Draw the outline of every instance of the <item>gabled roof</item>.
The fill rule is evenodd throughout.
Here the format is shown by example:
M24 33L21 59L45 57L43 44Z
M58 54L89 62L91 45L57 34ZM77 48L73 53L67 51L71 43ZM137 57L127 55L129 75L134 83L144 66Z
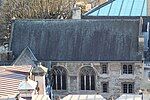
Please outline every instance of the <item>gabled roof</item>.
M21 53L17 59L13 62L13 65L32 65L34 68L36 65L34 62L38 60L36 58L30 49L29 47L26 47Z
M92 9L88 12L84 14L88 16L146 16L148 15L147 11L148 13L148 7L147 9L148 1L146 0L109 0L109 1Z
M10 50L13 51L14 57L18 57L24 48L29 47L31 47L30 48L37 59L43 61L118 61L127 60L125 61L142 60L141 55L139 55L139 48L138 50L139 44L138 39L141 27L139 27L141 23L140 19L84 19L80 20L18 20L14 21L12 30L12 34L10 46Z

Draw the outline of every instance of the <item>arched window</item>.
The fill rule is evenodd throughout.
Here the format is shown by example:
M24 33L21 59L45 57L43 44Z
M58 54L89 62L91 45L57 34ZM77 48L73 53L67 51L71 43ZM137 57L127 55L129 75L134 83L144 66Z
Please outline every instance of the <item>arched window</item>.
M66 70L62 67L61 66L57 66L57 67L52 68L51 75L51 80L53 81L51 81L53 89L56 90L66 90L66 86L67 74Z
M81 90L95 90L95 75L96 77L94 69L91 67L88 66L86 67L81 68L80 73L80 80Z

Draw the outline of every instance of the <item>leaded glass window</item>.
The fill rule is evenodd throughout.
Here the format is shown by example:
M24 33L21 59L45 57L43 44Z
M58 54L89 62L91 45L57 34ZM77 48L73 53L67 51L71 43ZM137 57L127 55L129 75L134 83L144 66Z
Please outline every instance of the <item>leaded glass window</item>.
M81 68L80 73L80 80L81 90L95 90L95 74L96 76L94 69L91 67L90 66L86 66L86 67Z
M66 68L60 67L62 66L59 66L52 68L51 73L51 80L52 86L54 90L66 90L66 85L67 81L66 83L67 77L67 73L65 69Z
M131 65L123 65L122 70L122 74L133 74L133 66Z
M122 87L123 91L122 89L123 93L134 93L134 83L122 83Z

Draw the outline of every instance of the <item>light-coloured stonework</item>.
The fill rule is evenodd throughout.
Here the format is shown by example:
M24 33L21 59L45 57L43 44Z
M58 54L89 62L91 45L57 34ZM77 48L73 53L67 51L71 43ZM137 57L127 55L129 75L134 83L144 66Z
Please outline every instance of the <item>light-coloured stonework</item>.
M105 62L89 62L91 63L83 62L54 62L57 64L52 66L52 67L57 65L64 67L66 70L67 68L67 90L62 90L64 91L58 90L59 91L54 91L54 95L57 96L64 96L68 94L101 94L104 98L108 99L112 97L116 98L123 94L122 89L122 83L125 82L133 82L134 84L134 93L137 94L140 89L140 85L141 81L143 78L143 62L141 61L122 61L124 62L118 61L110 61ZM84 66L88 66L93 68L96 74L95 81L95 90L81 90L80 87L80 69L84 67ZM124 64L132 64L133 66L133 74L122 74L122 65ZM109 83L108 88L108 93L103 93L102 91L102 87L101 83L103 82L107 82ZM101 66L103 63L108 64L108 73L106 74L102 74L101 71Z

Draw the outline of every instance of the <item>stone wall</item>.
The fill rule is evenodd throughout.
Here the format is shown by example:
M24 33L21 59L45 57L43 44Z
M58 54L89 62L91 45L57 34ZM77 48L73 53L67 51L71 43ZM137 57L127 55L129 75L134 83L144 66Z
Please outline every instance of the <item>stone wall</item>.
M123 61L124 62L118 61L112 61L108 62L58 62L56 63L51 67L60 66L64 67L67 71L67 90L65 91L55 91L54 95L55 94L58 95L62 95L64 96L68 94L100 94L104 97L108 99L113 96L115 98L119 97L122 93L122 89L121 84L123 82L134 82L134 93L137 94L140 88L140 84L143 77L143 65L142 61L129 61L131 62ZM80 90L80 88L79 73L81 68L85 66L91 66L94 70L96 74L96 86L95 90ZM132 64L134 69L134 74L122 74L122 70L121 72L122 66L124 64ZM101 82L108 82L109 84L108 91L110 92L106 93L103 93L102 90ZM102 74L101 71L101 64L104 64L102 63L107 63L108 65L108 74Z
M3 51L5 52L0 52L0 61L12 61L13 60L13 56L11 51Z

